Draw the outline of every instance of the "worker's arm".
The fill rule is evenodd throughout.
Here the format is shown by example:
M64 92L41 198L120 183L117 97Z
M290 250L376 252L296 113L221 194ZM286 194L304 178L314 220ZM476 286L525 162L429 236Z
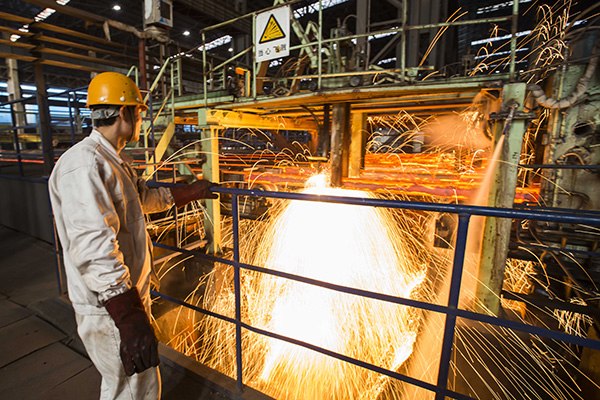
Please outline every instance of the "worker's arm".
M174 204L174 200L169 189L164 187L150 188L147 185L145 180L141 178L137 178L136 183L143 212L147 214L159 212L167 210Z

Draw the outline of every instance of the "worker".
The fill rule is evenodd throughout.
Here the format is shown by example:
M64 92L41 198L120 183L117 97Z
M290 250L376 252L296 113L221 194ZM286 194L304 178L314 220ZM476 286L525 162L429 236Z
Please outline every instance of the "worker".
M146 110L139 89L130 78L116 72L103 72L93 78L89 85L87 105L90 109L94 128L90 135L65 152L58 161L49 179L49 191L59 239L62 245L69 297L74 308L79 334L91 359L102 376L100 399L159 399L161 391L157 340L150 322L150 283L152 274L152 245L146 230L144 213L152 213L166 210L174 204L179 208L191 201L203 198L217 198L217 194L211 192L212 183L203 179L182 187L164 188L149 188L121 154L125 144L138 141L141 125L141 113Z

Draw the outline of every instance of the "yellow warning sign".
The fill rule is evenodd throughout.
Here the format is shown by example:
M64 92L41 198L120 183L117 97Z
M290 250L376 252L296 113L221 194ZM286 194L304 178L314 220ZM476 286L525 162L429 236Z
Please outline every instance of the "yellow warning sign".
M280 25L275 18L273 14L271 14L259 41L260 44L266 43L271 41L281 39L286 37Z

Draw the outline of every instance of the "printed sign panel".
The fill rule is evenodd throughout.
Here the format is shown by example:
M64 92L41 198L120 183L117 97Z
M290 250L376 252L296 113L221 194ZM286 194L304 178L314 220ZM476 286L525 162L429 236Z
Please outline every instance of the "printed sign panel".
M290 35L290 6L285 6L256 15L255 27L256 27L254 40L256 51L255 57L256 63L287 56L289 55Z

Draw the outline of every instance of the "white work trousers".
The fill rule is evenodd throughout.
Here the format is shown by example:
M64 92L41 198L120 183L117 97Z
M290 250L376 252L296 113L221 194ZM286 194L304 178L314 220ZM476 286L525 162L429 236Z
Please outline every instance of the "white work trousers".
M109 315L84 315L75 313L78 327L78 333L81 338L89 356L100 373L102 377L100 400L155 400L160 399L160 374L157 366L129 377L125 373L120 356L120 334L112 319Z

